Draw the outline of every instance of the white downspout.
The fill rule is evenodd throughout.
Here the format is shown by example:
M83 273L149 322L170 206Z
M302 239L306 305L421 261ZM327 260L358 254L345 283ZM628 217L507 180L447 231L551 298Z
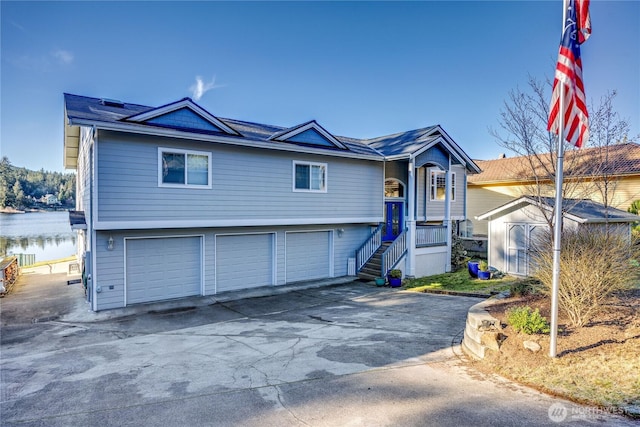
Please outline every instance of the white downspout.
M415 252L416 242L415 235L416 231L415 210L416 189L415 180L415 159L412 155L409 160L408 169L408 191L407 216L407 250L406 269L405 276L415 277Z
M97 162L97 128L92 125L91 140L89 146L89 155L90 193L91 229L91 254L92 260L91 264L92 296L91 307L93 311L97 311L98 306L97 301L97 294L96 290L97 286L97 277L96 273L97 267L97 234L95 229L95 225L97 216L97 208L96 204L97 192L97 187L96 178L97 174L96 170Z

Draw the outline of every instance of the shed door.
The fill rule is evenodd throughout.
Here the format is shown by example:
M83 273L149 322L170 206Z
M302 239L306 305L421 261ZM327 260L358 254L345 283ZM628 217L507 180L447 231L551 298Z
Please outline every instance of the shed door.
M250 234L248 235L228 235L216 236L216 292L244 289L263 286L274 285L274 234Z
M200 295L202 286L201 273L202 269L201 262L201 237L173 237L165 238L126 239L126 305L131 304L164 300L196 295Z
M548 226L544 224L516 224L506 223L507 231L507 272L518 275L528 275L531 269L529 253L532 240L542 236L540 233L542 233L548 230Z
M323 231L319 232L292 232L286 233L286 282L288 283L306 280L313 280L331 277L331 235L329 231Z

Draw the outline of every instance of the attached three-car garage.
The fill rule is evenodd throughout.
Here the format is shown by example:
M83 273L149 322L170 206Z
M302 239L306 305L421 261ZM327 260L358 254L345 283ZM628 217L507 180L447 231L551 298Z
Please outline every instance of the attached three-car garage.
M158 301L288 283L333 277L333 234L331 230L315 231L264 232L151 237L125 237L125 305Z

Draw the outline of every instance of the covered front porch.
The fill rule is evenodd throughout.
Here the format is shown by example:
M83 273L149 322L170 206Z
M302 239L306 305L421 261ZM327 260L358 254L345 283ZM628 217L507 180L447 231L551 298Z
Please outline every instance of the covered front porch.
M451 271L452 224L466 219L466 177L468 173L479 173L479 168L438 125L403 134L379 138L370 145L385 154L385 177L383 199L384 222L377 227L356 254L356 267L361 276L384 277L389 270L396 268L403 270L403 276L418 277Z

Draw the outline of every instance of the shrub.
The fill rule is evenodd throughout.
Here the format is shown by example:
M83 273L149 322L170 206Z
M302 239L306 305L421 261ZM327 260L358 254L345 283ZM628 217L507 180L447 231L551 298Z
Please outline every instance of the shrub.
M402 271L399 269L391 269L388 274L390 278L395 278L399 279L402 278Z
M478 267L479 271L489 271L489 266L487 262L488 261L482 260L480 261L479 262Z
M461 238L457 235L453 234L452 238L451 261L452 271L456 271L461 268L466 267L466 263L468 260L467 252L464 246Z
M578 327L586 325L602 307L604 302L615 292L627 289L635 284L638 278L639 268L629 261L637 258L639 246L632 243L626 235L613 226L598 227L581 227L576 230L564 229L561 236L560 273L558 300L559 308L567 315L572 326ZM531 263L533 275L540 280L543 285L542 291L547 294L551 294L553 279L553 251L550 236L547 234L532 242Z
M522 332L526 334L549 333L550 329L549 324L545 317L542 316L537 308L533 311L527 306L510 309L507 313L507 323L517 332Z
M528 295L533 294L537 292L539 286L539 282L533 279L523 279L515 282L511 284L509 289L511 297L519 297Z

